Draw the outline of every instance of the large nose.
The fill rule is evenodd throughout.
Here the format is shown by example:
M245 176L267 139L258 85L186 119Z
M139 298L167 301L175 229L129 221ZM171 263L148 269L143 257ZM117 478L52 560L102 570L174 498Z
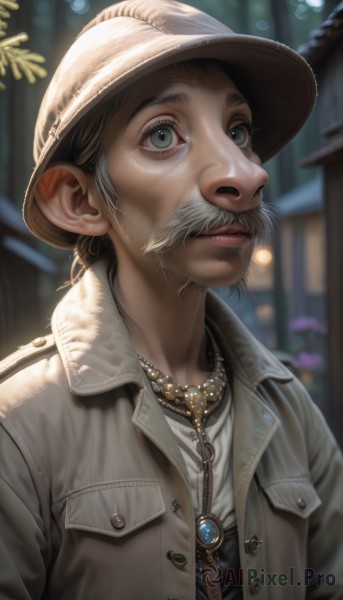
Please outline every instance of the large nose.
M230 210L239 211L248 210L259 205L262 200L262 190L268 184L269 178L267 173L261 166L258 157L250 151L243 151L232 141L226 138L220 147L207 147L207 152L202 154L202 164L200 170L200 191L204 198L216 206Z

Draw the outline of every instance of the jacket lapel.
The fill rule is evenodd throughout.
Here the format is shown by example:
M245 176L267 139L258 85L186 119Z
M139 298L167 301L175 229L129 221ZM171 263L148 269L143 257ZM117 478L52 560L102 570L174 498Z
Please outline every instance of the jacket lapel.
M254 474L263 454L280 425L280 421L274 413L259 397L256 393L239 380L234 379L234 413L233 460L235 507L237 521L242 530L248 491Z
M173 433L156 398L152 392L148 387L144 387L144 389L140 390L136 401L136 407L132 421L155 445L180 472L188 485L190 485L188 473L185 463Z

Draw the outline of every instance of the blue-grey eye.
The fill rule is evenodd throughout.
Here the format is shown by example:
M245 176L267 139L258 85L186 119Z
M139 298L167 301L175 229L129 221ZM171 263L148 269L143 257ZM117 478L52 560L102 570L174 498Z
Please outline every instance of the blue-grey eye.
M173 142L174 137L173 136L173 132L170 127L165 126L161 126L150 134L150 139L152 143L156 148L160 149L164 149L169 147Z
M228 137L238 146L242 146L250 144L251 132L251 127L249 123L245 123L236 126L228 130Z

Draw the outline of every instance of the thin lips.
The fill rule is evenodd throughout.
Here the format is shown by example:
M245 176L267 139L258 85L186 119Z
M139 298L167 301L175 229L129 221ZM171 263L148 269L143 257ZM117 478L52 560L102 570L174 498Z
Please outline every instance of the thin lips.
M206 237L210 236L227 235L239 234L246 235L251 235L248 229L242 227L236 226L225 226L209 232L208 232L204 234L201 234L201 236L206 236Z

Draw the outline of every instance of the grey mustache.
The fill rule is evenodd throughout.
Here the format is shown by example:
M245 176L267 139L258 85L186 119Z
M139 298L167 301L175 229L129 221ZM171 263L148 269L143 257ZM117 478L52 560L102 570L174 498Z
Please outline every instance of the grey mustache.
M236 226L244 229L253 238L260 240L264 238L267 232L273 229L273 224L275 219L275 215L270 207L265 204L261 204L257 207L247 211L235 212L224 209L213 205L201 198L196 198L178 210L171 221L167 225L156 228L150 237L144 248L144 253L157 252L164 254L170 252L178 246L185 243L188 238L206 234L221 227L230 226Z

